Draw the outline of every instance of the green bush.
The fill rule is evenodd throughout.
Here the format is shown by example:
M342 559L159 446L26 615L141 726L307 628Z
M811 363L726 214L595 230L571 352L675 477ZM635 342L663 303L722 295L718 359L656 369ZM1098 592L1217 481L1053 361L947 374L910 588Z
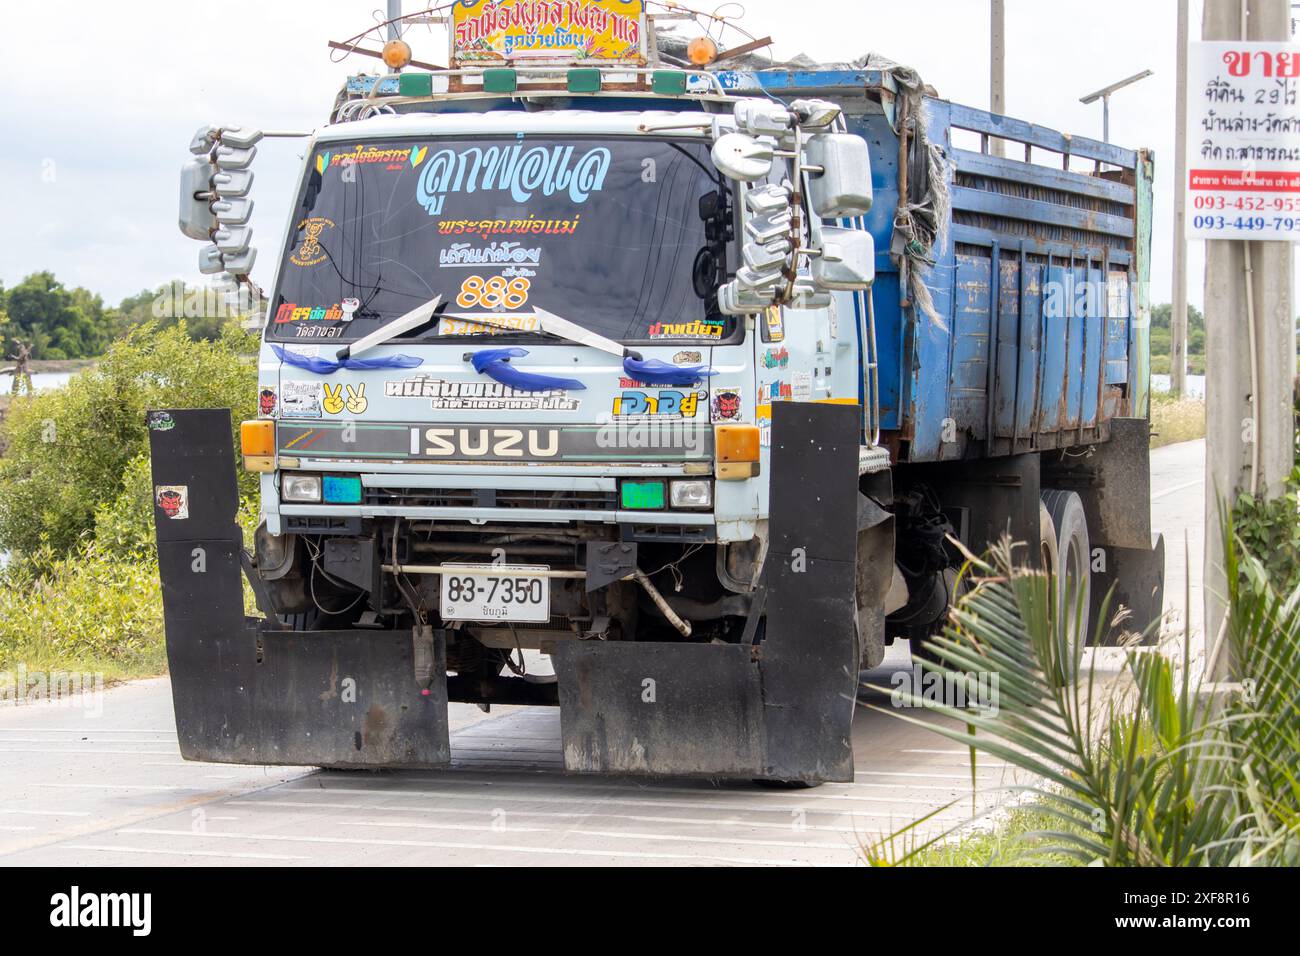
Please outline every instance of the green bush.
M191 341L183 324L160 331L148 323L113 345L96 368L74 377L65 388L14 401L3 429L8 448L0 466L0 483L6 490L0 501L0 548L30 556L47 547L56 557L73 553L85 533L101 529L122 547L139 542L142 527L151 542L152 508L142 513L140 503L148 501L148 436L144 415L150 408L231 407L233 429L242 420L256 416L256 366L242 357L256 351L256 338L231 325L216 342ZM240 472L241 492L248 497L256 493L256 476Z
M29 669L71 669L102 672L109 677L161 673L165 668L162 620L157 564L150 548L126 554L91 542L72 557L61 556L46 548L0 572L0 670L12 669L21 662Z

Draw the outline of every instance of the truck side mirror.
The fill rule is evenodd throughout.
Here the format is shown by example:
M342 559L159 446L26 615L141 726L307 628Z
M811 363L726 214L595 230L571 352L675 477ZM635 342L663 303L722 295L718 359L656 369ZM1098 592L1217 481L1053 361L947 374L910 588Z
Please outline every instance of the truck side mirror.
M812 259L812 278L815 286L822 289L840 291L855 291L869 289L874 281L875 249L873 236L868 231L827 226L823 226L821 232L821 254Z
M711 157L716 167L728 178L744 182L753 182L769 175L774 160L774 143L762 141L741 133L728 133L718 138L711 150Z
M808 186L808 198L813 209L819 217L827 219L851 218L864 215L870 210L873 200L869 151L866 141L859 136L845 133L827 133L810 136L805 145L805 154L808 164L821 168L820 172L810 172Z
M253 172L249 168L256 154L256 144L263 136L262 131L237 127L218 127L204 126L195 133L189 148L196 156L181 167L179 227L184 235L207 243L199 252L199 270L206 275L216 275L224 272L236 277L249 275L256 257L256 250L251 247L252 232L248 224L254 204L247 197L253 182Z
M190 238L202 241L208 240L211 229L215 228L217 220L210 207L211 180L216 168L210 162L196 158L188 161L182 167L180 177L179 227L183 234Z

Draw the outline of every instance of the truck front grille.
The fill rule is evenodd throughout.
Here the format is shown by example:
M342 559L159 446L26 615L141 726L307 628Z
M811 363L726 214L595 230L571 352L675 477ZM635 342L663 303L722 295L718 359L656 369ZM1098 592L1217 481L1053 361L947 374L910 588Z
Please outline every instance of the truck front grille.
M617 511L617 493L612 491L462 489L456 488L418 488L386 486L366 488L363 503L370 506L397 507L536 509L575 511Z

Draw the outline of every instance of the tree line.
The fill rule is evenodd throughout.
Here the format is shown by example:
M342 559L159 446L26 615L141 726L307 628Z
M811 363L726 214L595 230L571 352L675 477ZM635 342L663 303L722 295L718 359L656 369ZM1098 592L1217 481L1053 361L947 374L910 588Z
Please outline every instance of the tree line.
M105 304L102 296L82 287L68 288L48 270L30 274L10 289L0 284L0 360L20 341L30 346L32 359L47 360L90 358L102 355L108 346L148 320L166 329L184 319L190 339L216 341L231 314L212 307L213 296L203 294L204 286L191 286L178 279L125 298L115 306Z

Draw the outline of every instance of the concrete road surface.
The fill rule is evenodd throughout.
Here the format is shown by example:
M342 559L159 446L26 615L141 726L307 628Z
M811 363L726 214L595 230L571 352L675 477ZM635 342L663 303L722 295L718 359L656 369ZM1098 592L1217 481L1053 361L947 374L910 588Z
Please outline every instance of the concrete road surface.
M67 704L0 705L0 863L8 865L165 865L354 864L549 865L854 864L861 861L860 844L956 800L932 824L948 827L1013 797L1002 788L1016 781L1004 766L982 757L976 771L979 795L973 798L967 753L935 733L864 705L855 719L856 780L802 791L772 791L743 782L722 785L692 780L647 781L563 774L558 711L548 708L496 708L488 715L469 705L451 705L454 769L440 772L353 773L188 763L178 755L167 679L142 680ZM1158 449L1152 456L1154 525L1166 535L1170 583L1183 580L1185 532L1193 556L1201 553L1203 442ZM882 687L911 664L901 644L865 681ZM1183 587L1169 587L1166 608L1180 614ZM1199 619L1199 563L1194 570L1193 622ZM890 710L886 696L864 690L863 700Z

